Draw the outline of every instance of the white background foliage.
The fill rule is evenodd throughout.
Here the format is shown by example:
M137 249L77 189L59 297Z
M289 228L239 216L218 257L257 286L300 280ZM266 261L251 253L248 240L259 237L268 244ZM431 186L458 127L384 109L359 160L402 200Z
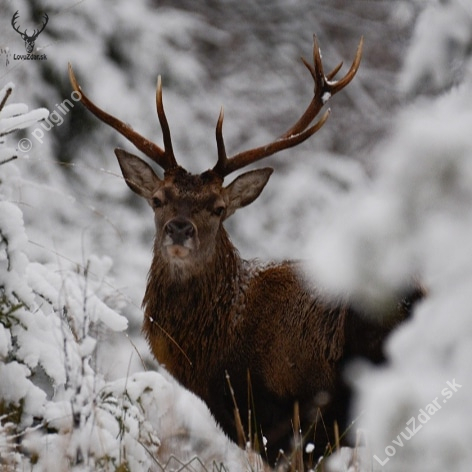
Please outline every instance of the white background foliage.
M266 142L289 126L308 102L313 85L297 58L310 55L312 32L318 35L327 69L352 58L360 35L366 37L362 67L352 84L332 101L332 113L323 130L307 144L268 160L277 169L261 198L230 221L227 227L244 257L304 258L314 281L334 293L347 293L370 306L378 307L409 279L417 276L429 292L412 317L388 340L388 365L376 369L358 362L347 373L357 393L353 414L368 439L367 470L468 471L471 463L472 357L472 77L472 5L467 0L425 1L300 1L250 2L86 1L72 2L19 0L0 4L0 101L11 83L15 87L0 115L0 164L16 154L17 160L0 165L0 464L7 470L115 470L124 463L132 470L159 470L179 450L183 464L197 455L208 470L223 460L232 471L247 468L252 460L223 437L202 403L167 376L144 369L153 362L139 331L142 317L140 305L151 255L153 232L151 211L124 186L112 151L117 145L132 150L130 145L85 112L72 98L66 63L71 62L81 85L95 101L149 138L161 142L153 101L157 73L163 76L165 104L178 161L195 173L210 168L216 157L214 127L220 106L225 106L225 136L229 153ZM24 54L24 42L9 24L16 9L20 15L19 23L32 31L47 11L50 21L35 43L38 54L47 54L47 61L17 61L14 54ZM421 428L407 441L412 417ZM73 106L62 115L58 107L67 98Z

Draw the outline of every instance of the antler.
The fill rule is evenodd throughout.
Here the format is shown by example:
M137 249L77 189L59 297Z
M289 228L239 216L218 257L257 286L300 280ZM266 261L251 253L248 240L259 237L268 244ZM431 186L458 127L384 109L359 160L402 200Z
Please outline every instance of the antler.
M213 171L224 177L231 173L248 165L285 149L295 146L306 140L320 129L328 118L330 112L329 108L314 125L308 127L331 96L338 92L351 82L358 70L362 56L363 38L360 40L354 60L349 70L344 77L336 81L332 81L342 66L342 62L327 75L324 74L318 42L314 34L313 59L313 66L302 58L303 62L310 72L315 83L314 96L306 110L294 125L273 142L262 146L239 153L230 158L227 158L222 132L224 114L222 109L219 116L216 128L216 137L218 153L218 159Z
M170 131L164 110L162 98L162 83L160 75L158 78L156 93L156 105L158 117L161 127L163 133L164 149L139 134L135 131L130 126L104 111L94 104L83 92L77 81L70 63L69 64L69 78L73 88L76 92L80 94L80 99L84 106L102 121L115 129L132 143L147 156L158 164L162 169L167 170L178 167L173 151Z
M32 37L34 38L34 39L38 37L41 32L43 31L46 26L48 22L48 17L47 13L44 13L44 18L45 20L41 28L37 33L35 29L33 35ZM25 32L26 34L26 31Z
M18 20L19 16L19 10L17 10L14 14L11 21L12 26L15 31L16 31L23 37L26 31L24 33L19 30L19 27L16 26L16 21Z
M44 29L48 22L48 17L47 13L44 13L44 18L45 20L40 30L36 32L36 30L33 31L33 35L29 36L28 34L27 36L27 29L23 32L22 33L16 25L16 21L18 20L19 16L19 10L17 10L14 14L12 18L11 22L13 29L19 33L23 38L28 38L29 40L33 40L37 38L39 35Z

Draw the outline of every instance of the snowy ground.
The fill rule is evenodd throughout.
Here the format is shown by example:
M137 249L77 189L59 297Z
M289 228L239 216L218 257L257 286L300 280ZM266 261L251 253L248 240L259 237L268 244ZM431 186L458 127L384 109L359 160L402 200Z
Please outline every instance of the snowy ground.
M205 3L124 1L41 2L20 0L1 4L0 56L2 100L9 82L16 85L0 115L0 163L16 154L18 160L0 165L0 464L10 470L86 470L114 470L125 461L132 470L160 470L152 458L188 448L184 462L196 453L209 470L223 460L236 471L255 461L224 440L200 401L163 375L145 371L143 363L153 362L139 332L141 320L140 304L150 257L153 232L150 210L136 200L121 179L112 149L124 141L92 118L72 99L66 64L71 61L81 86L103 107L128 122L145 135L160 142L152 97L157 73L163 75L165 103L179 161L195 172L209 167L215 159L214 127L220 106L225 105L225 138L234 151L265 142L288 126L307 101L311 87L297 56L310 54L312 32L317 32L328 65L352 59L360 34L365 36L366 48L361 70L344 98L333 102L331 119L314 141L270 161L277 170L260 200L230 221L229 230L245 257L304 257L315 280L334 292L349 293L367 303L379 304L407 279L419 276L429 295L418 307L413 318L388 341L389 366L376 370L361 364L352 366L348 374L359 395L353 416L361 415L358 425L368 440L368 456L356 470L423 471L470 471L471 456L472 372L472 298L472 132L472 6L466 0L377 2L301 1L278 0L269 6L229 1L223 8ZM48 61L17 61L13 55L25 53L23 41L9 23L17 9L20 24L32 31L47 11L50 21L35 45ZM59 105L67 98L73 106L64 114ZM205 436L198 449L193 438ZM11 128L23 128L3 138Z

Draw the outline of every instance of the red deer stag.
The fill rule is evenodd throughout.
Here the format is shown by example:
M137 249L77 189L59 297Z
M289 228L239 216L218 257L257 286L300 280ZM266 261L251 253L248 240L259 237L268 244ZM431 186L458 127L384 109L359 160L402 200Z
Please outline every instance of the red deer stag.
M164 149L141 136L126 124L97 107L81 90L70 66L69 73L72 86L81 96L82 103L102 121L113 127L164 170L163 178L158 177L146 162L122 149L115 150L125 181L134 192L147 200L154 212L156 231L153 256L143 303L145 311L143 331L157 360L186 387L202 398L227 434L237 441L237 433L234 404L243 412L251 411L251 420L242 414L243 427L267 438L267 457L273 464L280 448L288 448L293 435L292 420L294 404L298 403L303 427L320 452L332 437L332 428L335 418L342 426L346 424L348 393L341 379L341 370L346 361L356 356L364 356L374 361L382 360L381 343L394 325L407 316L408 306L402 306L395 321L385 326L370 321L345 302L330 299L306 284L298 263L291 261L264 264L243 260L229 238L222 223L237 210L253 202L260 194L273 171L269 168L247 171L224 188L223 181L231 173L268 156L301 143L319 130L328 118L328 109L316 123L311 124L329 98L351 82L361 63L362 39L348 74L338 80L334 79L342 64L325 76L316 37L313 52L313 65L303 60L315 82L314 97L298 121L279 138L266 145L227 157L222 133L223 115L221 111L216 128L218 158L215 167L198 175L191 174L178 165L173 151L170 132L163 105L161 80L159 76L156 94L157 113L163 135ZM320 409L323 413L323 424L314 425ZM228 377L234 392L228 387Z

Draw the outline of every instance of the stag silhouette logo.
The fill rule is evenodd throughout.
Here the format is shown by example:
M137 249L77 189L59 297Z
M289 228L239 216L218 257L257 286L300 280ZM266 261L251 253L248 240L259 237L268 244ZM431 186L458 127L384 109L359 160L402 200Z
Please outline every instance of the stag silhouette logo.
M35 29L31 35L27 34L27 28L22 32L16 24L19 17L19 11L17 10L14 14L11 21L12 26L15 31L20 34L25 43L25 48L27 53L29 54L33 53L35 46L35 42L40 33L44 30L48 22L48 16L45 12L43 17L44 19L43 23L40 29L38 30Z

